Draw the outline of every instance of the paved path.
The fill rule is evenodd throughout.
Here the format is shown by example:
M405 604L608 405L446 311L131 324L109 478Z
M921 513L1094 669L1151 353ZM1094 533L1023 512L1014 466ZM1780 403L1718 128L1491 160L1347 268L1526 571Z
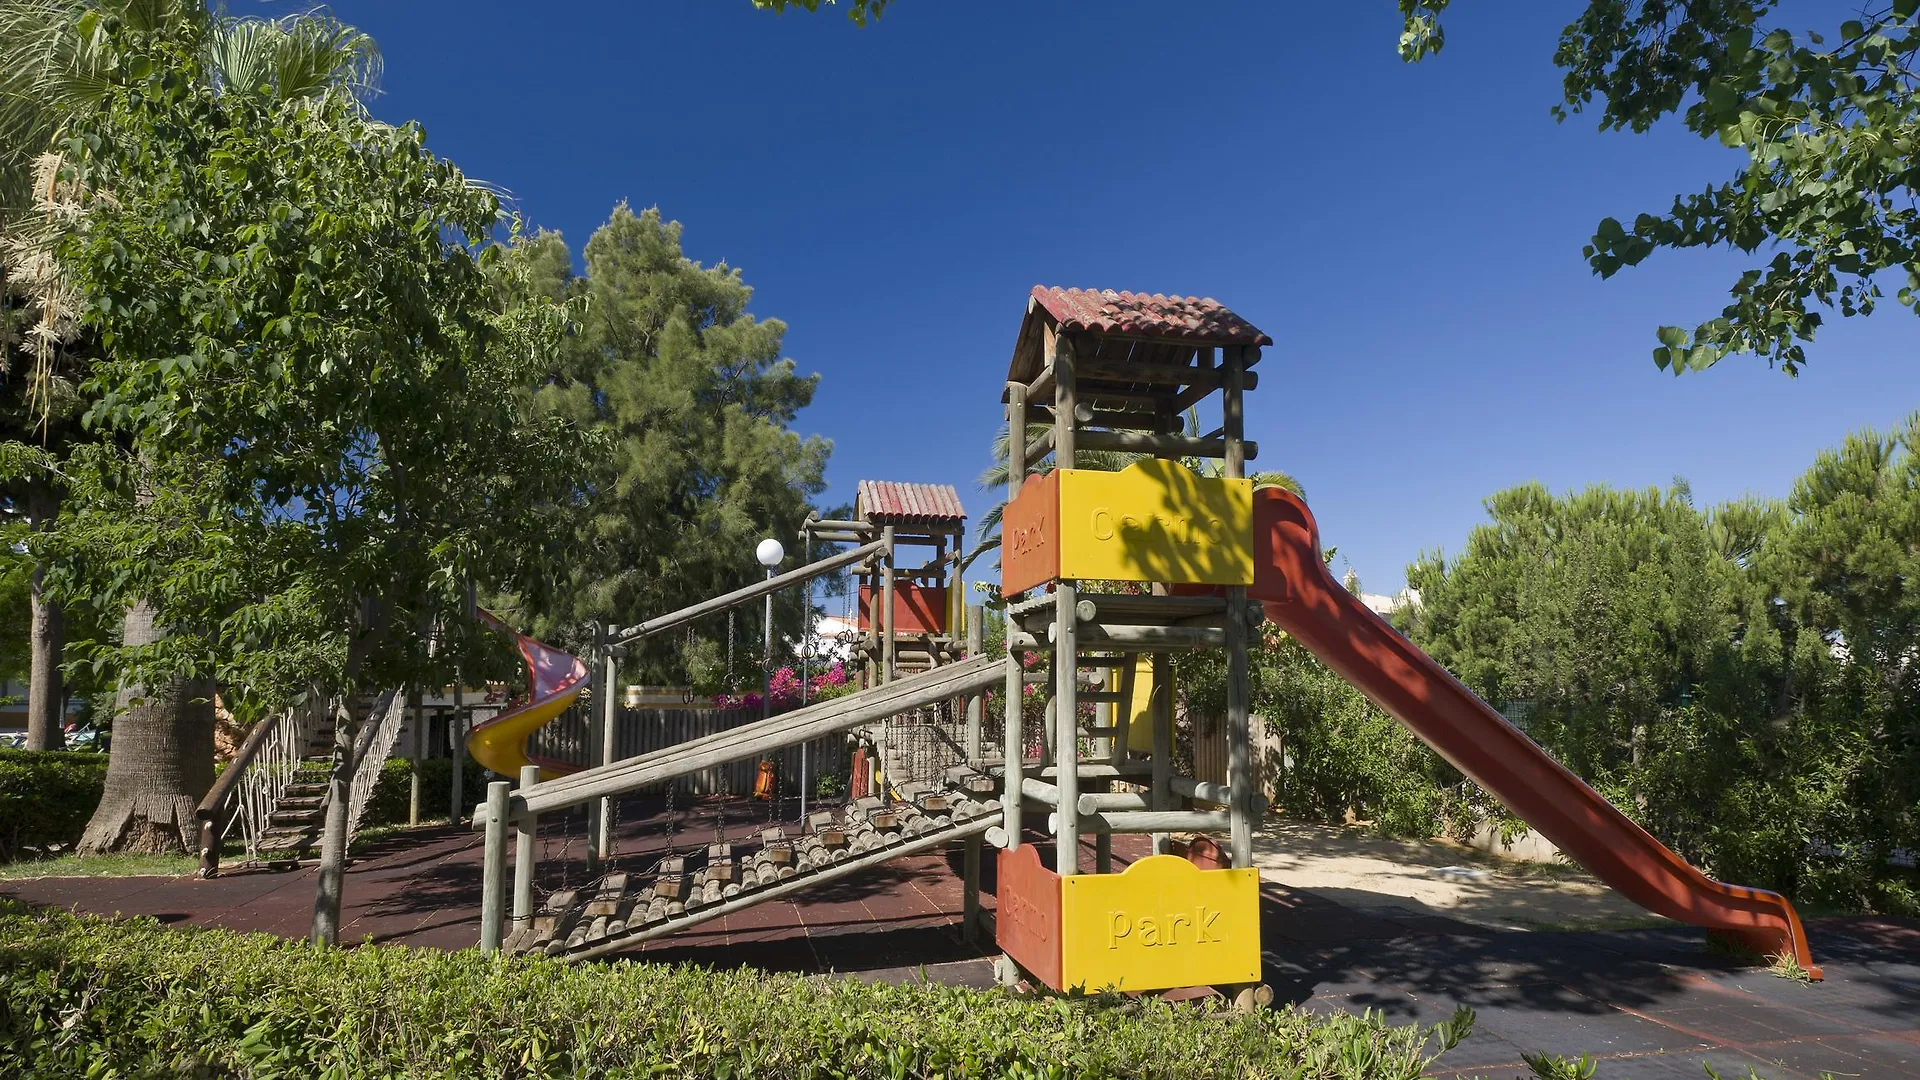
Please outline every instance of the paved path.
M1499 894L1498 904L1460 907L1393 895L1392 877L1352 873L1339 886L1288 887L1289 877L1318 873L1309 860L1282 867L1265 842L1262 924L1268 980L1282 1001L1319 1011L1379 1011L1393 1021L1435 1023L1464 1003L1479 1014L1475 1034L1438 1064L1436 1076L1526 1076L1521 1052L1590 1053L1603 1060L1598 1080L1704 1076L1703 1061L1730 1077L1745 1077L1749 1065L1768 1080L1920 1076L1920 923L1874 918L1815 920L1809 932L1828 981L1809 986L1735 966L1705 949L1700 931L1673 925L1621 930L1505 930L1526 907L1524 885L1473 878L1467 897ZM984 987L992 981L985 950L960 939L958 852L897 860L887 871L827 885L703 925L639 950L647 958L890 979L926 977ZM464 831L432 829L384 842L353 864L346 882L342 938L442 948L468 947L478 938L479 837ZM150 915L166 921L303 936L313 896L313 870L240 873L205 882L194 878L52 879L0 882L0 895L106 914ZM627 805L617 831L623 865L642 870L663 852L666 817L657 806ZM541 885L551 889L581 878L578 824L544 835ZM713 839L716 809L709 802L678 818L680 849ZM743 838L765 825L765 808L738 803L726 814L727 835ZM1351 838L1334 837L1332 855L1344 858ZM1121 860L1140 849L1122 839L1116 846ZM1530 923L1565 924L1554 914Z

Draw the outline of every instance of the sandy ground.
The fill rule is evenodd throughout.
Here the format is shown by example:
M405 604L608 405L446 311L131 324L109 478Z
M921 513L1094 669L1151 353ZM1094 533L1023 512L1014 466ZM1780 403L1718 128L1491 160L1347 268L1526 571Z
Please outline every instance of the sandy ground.
M1363 912L1399 911L1441 916L1481 926L1505 929L1612 929L1665 923L1571 866L1545 866L1495 858L1469 848L1434 841L1418 842L1388 839L1358 827L1283 824L1266 827L1255 834L1255 860L1263 879L1315 894Z

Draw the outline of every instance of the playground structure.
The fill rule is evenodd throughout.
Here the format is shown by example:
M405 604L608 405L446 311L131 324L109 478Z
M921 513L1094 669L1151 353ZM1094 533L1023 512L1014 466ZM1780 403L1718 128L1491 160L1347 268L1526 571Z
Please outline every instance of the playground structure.
M1215 986L1244 1007L1260 1002L1259 884L1251 849L1260 803L1252 753L1247 676L1250 636L1265 619L1274 622L1611 887L1651 910L1796 960L1817 975L1797 913L1777 894L1713 882L1675 855L1531 742L1334 581L1321 558L1317 525L1298 496L1250 481L1243 409L1267 335L1212 300L1036 287L1018 335L1004 390L1010 463L1001 552L1006 651L983 651L979 611L958 605L959 510L927 486L862 483L854 521L809 521L806 563L766 581L605 635L606 716L620 646L845 568L858 578L861 690L666 749L556 777L522 759L519 789L495 782L474 823L487 831L481 947L582 958L603 955L916 852L963 843L967 933L984 923L977 898L984 845L997 848L997 896L992 921L1002 981L1142 992ZM536 910L532 885L540 817L588 807L591 859L609 858L607 801L717 763L742 760L841 731L872 751L871 785L840 810L817 809L797 833L771 826L749 858L725 841L663 858L647 874L609 868L592 887L555 891ZM1225 651L1226 782L1177 775L1171 656L1196 649ZM1154 853L1113 874L1112 834L1149 834ZM1120 472L1079 469L1082 451L1117 451L1137 458ZM996 689L1003 718L998 747L986 741L983 695ZM1219 426L1204 434L1186 432L1184 418L1217 400ZM1022 705L1028 685L1042 687L1045 718L1033 732ZM926 565L901 571L895 553L910 543L934 548ZM813 543L855 543L853 549L813 560ZM1091 873L1082 862L1082 837L1093 838ZM516 838L509 890L508 833Z

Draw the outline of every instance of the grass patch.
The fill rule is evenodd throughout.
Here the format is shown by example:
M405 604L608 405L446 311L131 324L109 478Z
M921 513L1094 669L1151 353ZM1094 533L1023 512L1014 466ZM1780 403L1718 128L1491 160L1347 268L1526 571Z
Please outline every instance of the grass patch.
M1767 966L1770 973L1778 977L1807 984L1812 982L1812 973L1802 966L1793 954L1784 952L1772 957Z
M109 854L84 857L70 854L0 864L0 880L28 880L64 877L122 877L147 876L180 877L196 873L198 866L197 858L184 854Z
M349 848L349 854L357 855L384 841L432 828L443 829L448 825L448 820L444 815L437 818L423 818L419 825L391 824L367 825L358 830Z
M1726 958L1743 967L1762 968L1777 977L1808 984L1812 982L1812 973L1801 966L1792 953L1764 954L1733 939L1710 932L1707 937L1707 952Z
M1472 1027L1470 1011L1434 1028L1390 1024L1378 1015L1321 1017L1291 1008L1239 1014L1192 1005L1094 996L1027 996L930 984L892 985L630 962L567 965L542 956L506 958L385 946L325 949L264 935L163 927L151 920L112 921L0 902L0 1075L566 1077L721 1076L767 1080L861 1080L886 1077L1146 1078L1285 1077L1300 1080L1415 1080Z

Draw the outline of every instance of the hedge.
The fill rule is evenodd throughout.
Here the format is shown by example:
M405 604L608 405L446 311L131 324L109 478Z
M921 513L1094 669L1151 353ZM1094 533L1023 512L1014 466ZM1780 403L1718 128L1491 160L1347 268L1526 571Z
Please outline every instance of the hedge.
M1101 997L1029 997L929 984L892 985L623 961L608 965L568 965L543 957L506 958L385 946L326 949L265 935L163 927L151 920L112 921L0 901L0 1075L20 1077L117 1076L382 1077L608 1077L681 1076L753 1078L1040 1077L1286 1077L1301 1080L1412 1080L1471 1027L1471 1013L1429 1030L1343 1014L1323 1018L1290 1008L1243 1015L1182 1005Z
M17 858L30 849L43 850L53 845L70 846L77 842L102 795L107 764L106 754L81 751L28 751L0 748L0 860Z
M69 848L77 842L101 798L108 759L107 754L81 751L33 752L0 748L0 861L7 861L57 845ZM363 825L403 824L407 820L410 797L408 762L389 758L384 764L363 819ZM451 761L442 757L421 762L423 818L445 818L451 793ZM483 798L486 773L470 757L466 762L463 797L469 807Z
M381 774L370 796L362 821L363 825L382 825L403 824L407 821L410 799L409 762L404 759L390 758L383 763ZM451 793L451 758L434 758L420 761L422 820L445 819L448 810ZM464 764L462 792L465 813L470 813L474 805L485 800L486 770L469 756Z

